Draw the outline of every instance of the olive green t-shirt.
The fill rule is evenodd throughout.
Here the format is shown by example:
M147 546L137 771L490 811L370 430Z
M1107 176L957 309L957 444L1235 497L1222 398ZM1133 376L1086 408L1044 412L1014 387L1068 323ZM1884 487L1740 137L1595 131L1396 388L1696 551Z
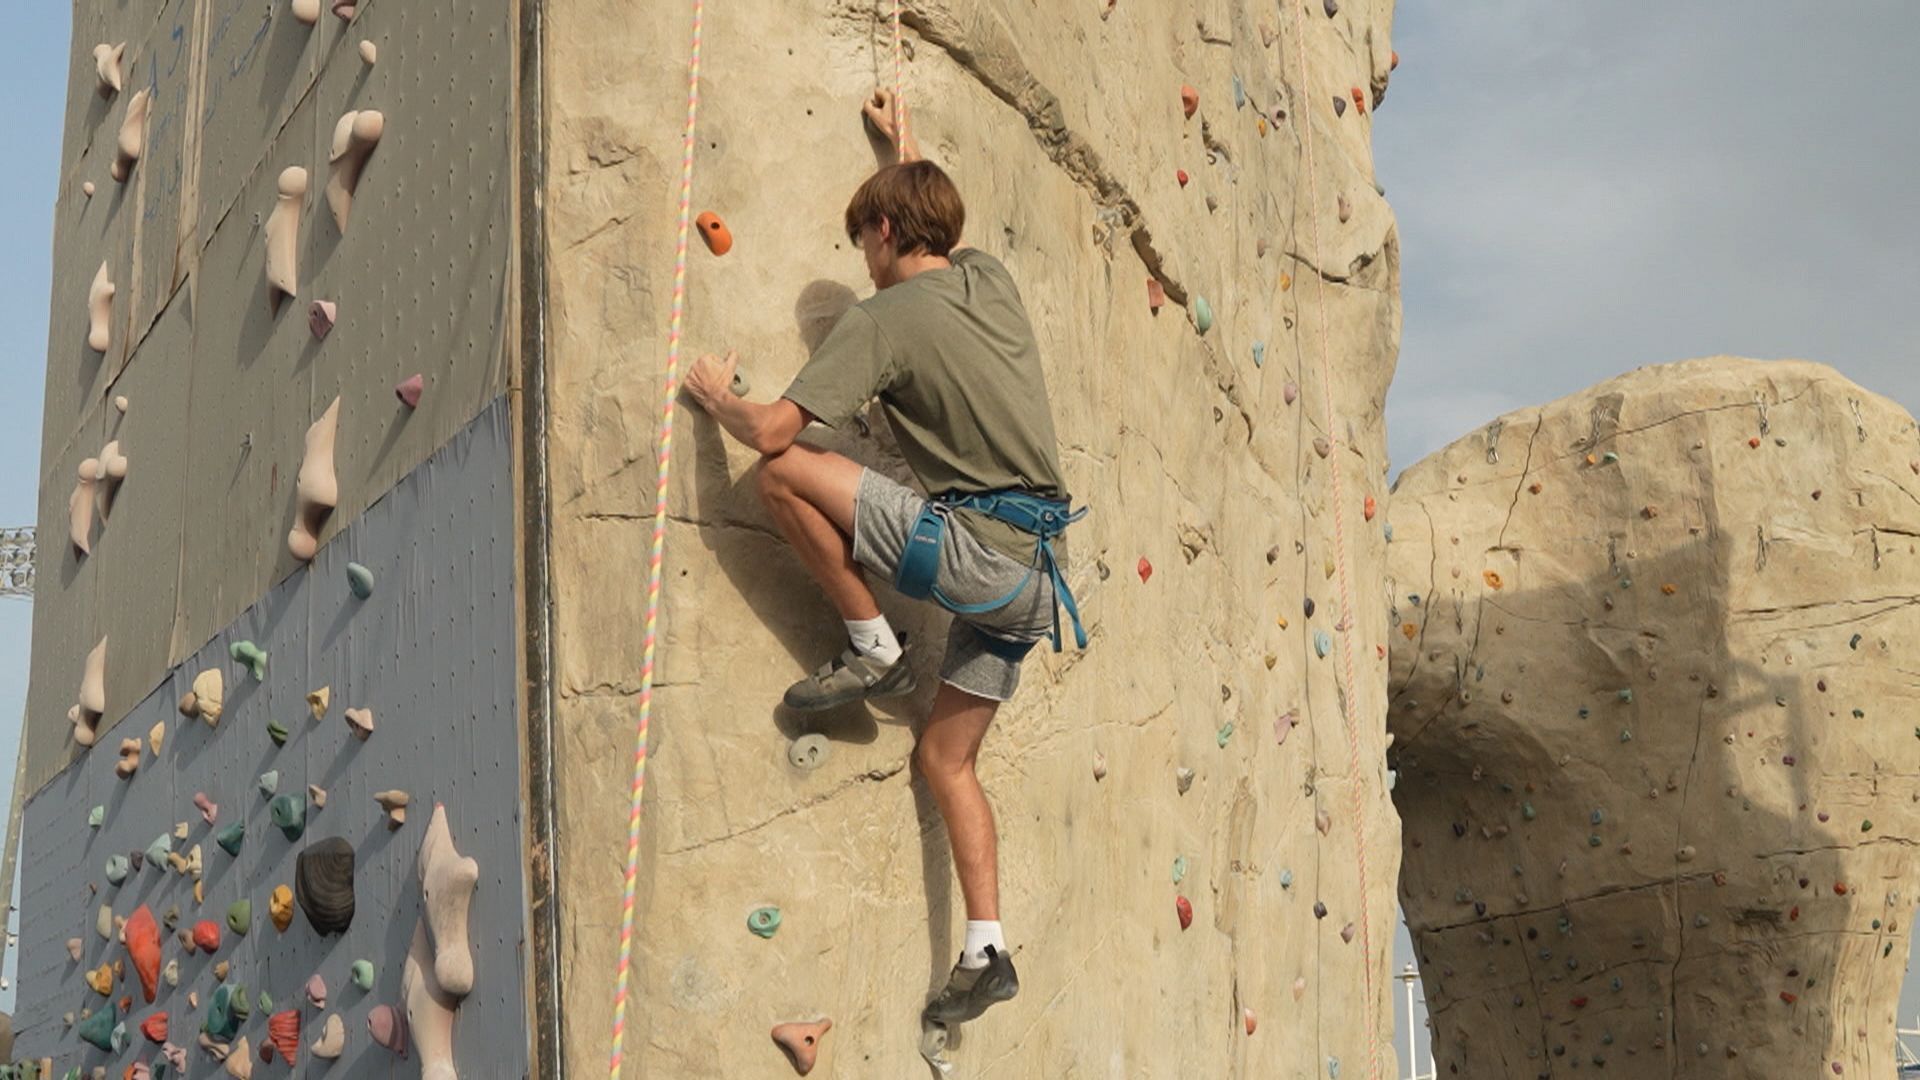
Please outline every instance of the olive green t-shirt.
M877 395L907 464L930 495L1019 488L1053 499L1067 498L1047 391L1034 334L1015 283L1001 262L973 248L953 252L950 267L922 272L848 309L783 395L827 426L840 427ZM1006 524L969 510L955 515L983 543L1023 560L1033 557L1034 538Z

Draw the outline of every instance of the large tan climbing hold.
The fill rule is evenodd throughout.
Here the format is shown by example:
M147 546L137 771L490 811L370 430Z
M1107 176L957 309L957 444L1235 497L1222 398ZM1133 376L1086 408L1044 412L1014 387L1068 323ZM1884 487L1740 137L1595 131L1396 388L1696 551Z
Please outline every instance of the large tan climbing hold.
M227 1055L224 1066L225 1074L235 1080L251 1080L253 1073L253 1059L247 1036L241 1036L232 1045L231 1052Z
M129 463L127 458L120 448L120 443L118 439L107 442L96 461L95 474L96 480L105 482L110 486L124 479L128 475Z
M266 228L267 280L273 291L276 306L282 296L293 298L298 291L298 258L299 224L309 183L308 170L292 165L281 172L277 181L277 201Z
M435 980L450 997L462 998L472 990L474 979L474 968L469 942L468 914L470 902L480 874L477 861L456 851L443 804L436 803L419 850L417 869L423 895L424 919L436 951L433 960Z
M338 1059L344 1050L346 1039L345 1026L340 1016L336 1013L328 1015L322 1027L321 1034L311 1045L311 1050L316 1057L329 1060Z
M435 963L425 918L417 924L403 967L400 993L406 1009L406 1024L414 1049L421 1059L421 1080L458 1080L452 1049L452 1026L457 1003L438 983L434 974Z
M70 495L68 504L70 541L75 549L82 554L90 554L91 535L93 521L96 483L97 459L89 458L81 463L75 488Z
M312 26L317 24L321 11L321 0L292 0L291 7L292 13L295 19L304 24Z
M104 672L107 638L103 637L86 658L76 703L69 709L68 718L74 725L72 735L76 743L84 747L92 747L97 740L99 722L105 711Z
M363 40L359 46L359 53L364 63L368 66L373 66L377 63L378 55L377 45L372 40Z
M87 307L89 328L88 345L93 351L104 354L111 346L111 325L112 303L117 288L110 278L110 271L107 262L103 261L89 288Z
M150 93L144 89L135 93L130 99L118 134L115 159L110 168L110 174L115 181L123 183L129 179L133 167L143 154L146 122L150 107Z
M102 97L111 97L122 90L124 79L122 66L127 46L123 43L116 46L102 43L96 45L93 50L99 92Z
M375 730L375 719L372 710L365 708L348 708L343 711L344 719L354 737L361 741L366 741Z
M327 516L338 503L338 487L334 464L334 454L340 399L336 396L321 417L308 429L305 442L305 455L297 477L295 520L288 537L288 549L298 560L311 560L317 552L319 532Z
M197 716L205 720L209 726L217 726L224 707L224 680L220 668L211 668L201 672L194 678L191 690L181 698L178 707L179 713L190 717Z
M330 155L330 175L326 190L326 198L339 231L344 234L347 228L354 194L366 162L384 133L384 118L382 113L372 110L345 113L336 124Z
M122 779L130 779L139 768L142 758L142 742L136 738L127 738L122 740L119 750L119 759L115 767L116 774Z

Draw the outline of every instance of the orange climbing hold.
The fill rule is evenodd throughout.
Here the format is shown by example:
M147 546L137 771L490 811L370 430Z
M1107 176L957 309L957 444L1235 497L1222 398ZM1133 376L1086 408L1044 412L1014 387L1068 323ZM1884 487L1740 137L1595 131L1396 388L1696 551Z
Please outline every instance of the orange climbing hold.
M1180 92L1184 116L1191 119L1197 110L1199 102L1199 91L1191 85L1183 85Z
M1670 583L1665 583L1661 585L1661 590L1664 595L1671 596L1677 594L1677 585Z
M1397 70L1400 60L1397 51L1392 51L1390 55L1390 71Z
M779 1024L772 1029L771 1037L787 1055L797 1074L803 1076L808 1075L815 1065L821 1039L833 1027L830 1018L814 1022Z
M1757 448L1761 445L1761 441L1759 437L1749 437L1748 444L1750 448Z
M1290 290L1293 280L1291 275L1283 272L1280 277L1280 289L1284 292Z
M1531 494L1538 495L1543 491L1543 485L1537 481L1529 485L1529 491Z
M1257 1019L1253 1010L1249 1007L1243 1007L1243 1021L1246 1034L1250 1036L1255 1033L1257 1026Z
M123 939L138 976L146 1003L151 1004L155 1001L160 968L161 946L158 926L148 906L142 904L129 918L123 930Z
M1483 571L1483 577L1488 587L1497 590L1503 588L1504 583L1500 574L1493 570Z
M1357 87L1352 87L1350 92L1355 105L1359 112L1363 115L1366 111L1366 98L1361 88Z
M1401 633L1409 640L1413 640L1418 634L1418 626L1410 621L1401 625Z
M731 250L733 239L729 229L716 213L710 211L699 214L695 223L703 240L714 255L723 256Z
M1794 1005L1797 1001L1797 995L1789 991L1781 991L1779 996L1781 1001L1788 1005Z
M1364 520L1371 522L1376 515L1377 507L1375 498L1370 495L1364 498L1363 511Z

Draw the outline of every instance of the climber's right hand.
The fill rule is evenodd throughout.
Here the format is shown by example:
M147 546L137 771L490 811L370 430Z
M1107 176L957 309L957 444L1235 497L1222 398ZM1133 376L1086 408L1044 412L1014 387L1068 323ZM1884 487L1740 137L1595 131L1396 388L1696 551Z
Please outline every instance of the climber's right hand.
M894 114L894 100L891 92L882 88L877 88L863 107L863 115L879 134L886 139L894 149L899 160L904 163L919 160L919 154L910 137L904 146L899 133L896 129Z

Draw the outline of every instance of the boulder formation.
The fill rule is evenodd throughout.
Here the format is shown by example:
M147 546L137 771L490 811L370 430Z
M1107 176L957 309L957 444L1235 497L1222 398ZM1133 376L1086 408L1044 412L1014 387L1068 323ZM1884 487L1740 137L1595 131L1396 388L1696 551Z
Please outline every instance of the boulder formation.
M1878 1076L1888 1072L1915 897L1913 840L1920 816L1912 643L1920 637L1920 435L1910 414L1819 364L1721 358L1643 368L1550 404L1505 415L1408 469L1395 484L1389 587L1394 636L1389 723L1405 842L1402 899L1421 960L1441 1076L1544 1077L1606 1066L1636 1077Z

